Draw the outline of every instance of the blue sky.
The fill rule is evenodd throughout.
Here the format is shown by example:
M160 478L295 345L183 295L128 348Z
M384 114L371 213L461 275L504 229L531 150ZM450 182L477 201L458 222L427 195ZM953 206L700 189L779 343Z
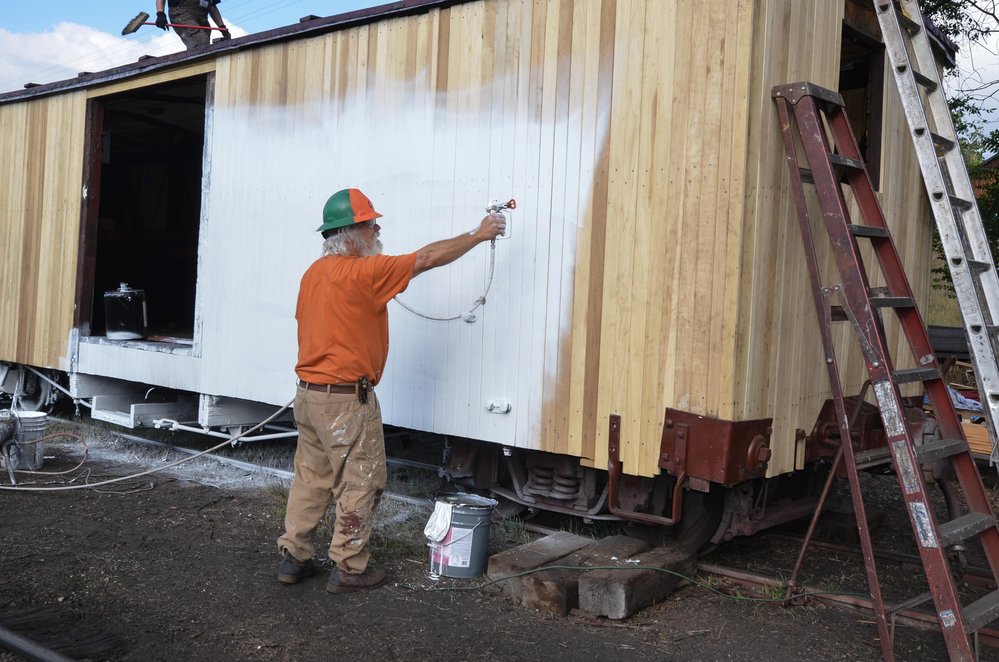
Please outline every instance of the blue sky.
M40 32L51 29L59 22L70 22L91 27L118 35L127 22L140 12L155 14L155 0L132 2L110 1L44 0L37 4L29 2L5 2L1 27L16 32ZM387 0L224 0L218 5L225 20L234 22L248 31L256 32L296 22L300 17L310 14L326 16L384 3Z
M44 83L71 77L82 71L96 71L135 61L141 54L160 55L181 50L183 46L174 33L165 33L151 26L141 27L136 33L126 36L120 34L123 27L141 11L155 15L155 0L143 0L138 2L61 0L43 0L39 2L5 2L0 21L0 92L19 89L27 82ZM234 37L295 23L304 15L327 16L386 3L390 0L223 0L218 7Z

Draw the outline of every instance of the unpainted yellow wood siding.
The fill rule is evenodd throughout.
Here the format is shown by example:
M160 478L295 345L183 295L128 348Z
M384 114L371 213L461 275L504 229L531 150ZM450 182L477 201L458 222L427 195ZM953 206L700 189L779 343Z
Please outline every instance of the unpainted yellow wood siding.
M596 413L584 435L583 457L593 458L593 466L606 466L608 418L613 412L622 415L622 460L625 473L655 475L666 406L730 419L733 409L734 356L737 339L740 248L745 201L743 195L747 161L746 147L754 3L750 1L649 2L618 2L617 9L607 214L599 353L599 384Z
M748 200L742 256L739 339L735 358L737 378L732 419L745 420L774 417L770 476L800 467L801 451L794 442L796 429L811 432L821 405L831 394L796 214L791 195L780 130L770 93L772 86L806 80L834 90L838 84L840 37L843 7L841 3L767 0L760 2L754 28L754 53L749 142L750 172L745 195ZM925 303L928 297L928 267L932 221L890 70L886 72L880 195L886 217L918 302ZM859 347L847 324L834 329L844 393L858 393L866 376ZM820 212L815 208L810 214L825 284L838 283ZM884 317L897 368L912 367L913 362L894 316L887 310ZM874 286L884 285L868 247L862 247Z
M69 367L69 346L74 314L81 201L86 93L80 91L0 106L0 152L5 156L0 171L0 296L0 318L3 322L0 337L0 360L64 369Z

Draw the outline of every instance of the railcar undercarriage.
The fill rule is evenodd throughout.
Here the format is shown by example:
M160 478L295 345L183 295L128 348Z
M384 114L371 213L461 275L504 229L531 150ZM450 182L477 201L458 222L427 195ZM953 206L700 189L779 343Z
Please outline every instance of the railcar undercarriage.
M668 409L661 447L661 472L653 478L622 474L614 450L615 436L612 428L610 471L582 466L577 457L505 447L467 439L449 438L441 472L466 489L487 491L530 509L551 511L581 517L584 521L611 520L657 527L680 544L700 549L740 536L744 536L813 515L839 441L834 411L831 400L822 409L811 432L797 431L803 458L803 469L770 478L765 476L769 452L769 421L730 423ZM856 452L875 454L885 447L885 437L878 409L865 401L863 393L847 399L851 412L852 443ZM928 439L935 435L935 423L913 402L905 413L910 425ZM947 495L947 475L935 474L927 478L939 482Z
M491 493L523 508L576 516L586 521L615 521L656 530L682 545L701 549L741 536L745 536L812 515L840 440L831 401L822 408L811 433L797 432L803 453L803 468L788 474L766 478L770 429L768 420L732 423L667 409L660 451L660 474L650 478L622 473L613 445L617 437L612 431L609 470L583 466L578 457L511 447L464 438L444 437L439 474L465 489ZM110 421L94 404L112 397L131 402L131 410L150 406L157 412L185 402L186 411L211 412L210 420L198 423L206 434L220 436L244 426L232 416L238 410L241 418L260 416L263 406L207 396L209 403L199 407L197 394L174 394L141 385L129 385L82 375L71 376L68 390L59 382L60 373L17 364L0 363L0 396L10 398L12 407L30 411L49 410L59 396L71 395L77 402L84 402L80 394L90 394L93 417ZM857 453L875 453L886 444L877 407L863 401L863 393L847 400L851 411L852 444ZM934 421L913 404L906 412L908 423L930 440L937 434ZM165 419L142 414L111 421L130 427L157 426ZM939 483L947 496L949 475L929 468L927 479ZM203 431L184 424L186 431ZM91 391L110 393L93 397ZM295 435L291 428L284 436Z

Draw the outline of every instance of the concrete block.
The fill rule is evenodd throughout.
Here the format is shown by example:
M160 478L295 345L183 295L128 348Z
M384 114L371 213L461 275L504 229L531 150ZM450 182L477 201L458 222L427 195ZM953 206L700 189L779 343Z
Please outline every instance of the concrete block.
M593 542L593 540L566 532L558 532L521 546L504 551L490 557L486 573L489 581L496 581L541 567L569 555ZM505 593L519 599L521 592L522 577L500 581L496 586Z
M578 584L580 609L593 614L606 616L612 619L622 619L663 599L674 591L680 580L676 575L653 569L658 566L687 576L693 575L695 564L695 552L673 547L660 547L634 557L640 562L628 565L636 569L620 570L596 570L581 575Z
M621 535L604 538L596 541L571 554L550 565L577 567L581 568L577 570L556 569L546 570L523 577L521 581L521 600L525 605L561 616L566 615L578 606L578 582L586 567L625 566L626 561L649 547L646 542L635 538Z

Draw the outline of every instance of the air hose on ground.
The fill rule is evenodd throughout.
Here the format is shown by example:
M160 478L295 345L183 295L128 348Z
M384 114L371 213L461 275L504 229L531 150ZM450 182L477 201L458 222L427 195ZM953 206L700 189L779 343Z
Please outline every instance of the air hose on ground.
M213 452L233 443L244 436L259 429L274 420L292 406L294 399L292 399L269 417L252 427L228 439L217 445L195 454L180 459L162 466L135 474L113 478L95 483L49 487L14 486L0 485L0 491L21 491L44 492L66 491L92 488L133 479L160 472L190 461L199 457Z

